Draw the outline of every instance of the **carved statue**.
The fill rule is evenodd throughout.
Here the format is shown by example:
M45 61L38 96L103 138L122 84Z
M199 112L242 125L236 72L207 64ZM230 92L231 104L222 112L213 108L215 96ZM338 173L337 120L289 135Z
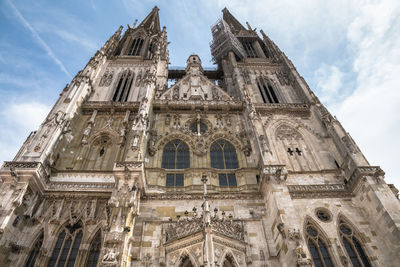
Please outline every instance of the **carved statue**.
M219 94L218 89L217 87L213 87L212 90L212 94L213 100L220 100L221 98Z
M110 247L112 248L104 248L104 251L103 262L108 262L115 263L117 262L117 258L119 254L120 253L115 252L115 247Z
M99 86L101 87L105 87L110 86L113 78L114 72L115 71L111 71L107 70L103 75L100 81Z
M173 90L172 99L175 100L179 100L179 86L175 86L175 88Z

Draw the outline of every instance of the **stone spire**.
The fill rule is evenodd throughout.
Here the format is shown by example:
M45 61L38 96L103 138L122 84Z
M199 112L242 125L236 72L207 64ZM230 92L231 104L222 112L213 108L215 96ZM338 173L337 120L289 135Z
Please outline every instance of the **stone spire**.
M138 27L138 28L142 27L152 32L156 33L161 32L161 30L159 18L159 14L158 13L159 9L156 5L152 10L143 21L142 21Z
M222 10L223 14L223 20L228 23L232 32L236 34L237 33L243 30L246 31L245 27L232 15L226 7Z

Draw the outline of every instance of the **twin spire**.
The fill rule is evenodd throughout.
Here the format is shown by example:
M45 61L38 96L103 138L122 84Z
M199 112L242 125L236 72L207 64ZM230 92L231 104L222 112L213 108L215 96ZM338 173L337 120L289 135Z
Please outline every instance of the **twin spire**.
M160 32L161 30L160 24L159 13L158 14L159 9L156 5L152 10L140 24L138 28L142 27L148 30L150 30L154 32ZM222 10L223 14L223 18L225 22L227 22L233 32L238 32L247 30L229 11L226 7Z

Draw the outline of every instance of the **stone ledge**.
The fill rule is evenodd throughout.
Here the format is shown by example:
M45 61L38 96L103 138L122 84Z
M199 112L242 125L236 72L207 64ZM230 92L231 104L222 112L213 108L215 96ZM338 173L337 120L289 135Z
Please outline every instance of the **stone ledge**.
M349 198L353 196L351 192L347 188L344 184L320 184L316 185L287 185L290 194L293 199L308 198Z

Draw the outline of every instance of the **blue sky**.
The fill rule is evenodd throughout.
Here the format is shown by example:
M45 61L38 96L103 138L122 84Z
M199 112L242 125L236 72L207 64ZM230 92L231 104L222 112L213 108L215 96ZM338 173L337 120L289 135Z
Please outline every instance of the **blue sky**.
M37 129L63 88L120 25L132 24L135 19L142 20L156 4L160 8L161 25L167 26L171 66L184 66L189 54L199 53L204 66L212 66L209 44L211 40L210 26L222 16L221 9L226 6L243 25L247 20L253 28L262 29L286 54L293 62L310 87L350 133L372 165L380 165L386 173L386 181L400 187L400 142L398 136L400 132L400 0L365 1L339 0L333 1L301 0L295 1L239 0L197 1L189 0L149 1L145 0L99 1L50 1L46 0L28 1L0 0L0 161L11 160L30 132Z

